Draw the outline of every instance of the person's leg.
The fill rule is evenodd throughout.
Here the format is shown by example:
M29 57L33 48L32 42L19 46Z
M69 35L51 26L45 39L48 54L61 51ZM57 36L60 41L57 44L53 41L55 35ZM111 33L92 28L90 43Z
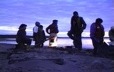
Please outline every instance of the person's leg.
M26 47L25 43L26 45L25 40L20 39L15 41L18 43L16 47L17 48L24 50Z
M92 38L92 42L94 49L93 50L93 54L96 55L97 54L98 46L98 42L97 42L93 39Z
M50 34L49 43L49 47L57 47L57 34L56 33L52 33Z
M78 49L81 50L82 50L82 44L81 35L77 36L77 37Z
M35 41L35 48L37 44L37 41Z
M32 40L28 38L25 40L25 42L27 45L27 50L31 49L30 48L31 42Z
M73 43L76 49L77 48L79 49L77 50L82 50L82 44L81 35L76 35L75 34Z
M35 33L33 33L33 41L35 41L35 45L34 43L35 47L37 44L37 34Z
M35 47L37 47L35 48L39 47L39 40L37 38L36 43Z
M73 41L74 47L77 48L78 48L76 36Z
M31 39L27 39L27 45L31 45L31 41L33 41Z

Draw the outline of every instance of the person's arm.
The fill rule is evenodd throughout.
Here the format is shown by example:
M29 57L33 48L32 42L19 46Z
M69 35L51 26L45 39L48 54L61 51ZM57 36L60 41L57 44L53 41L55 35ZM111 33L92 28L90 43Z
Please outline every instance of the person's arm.
M86 23L82 17L81 18L82 25L83 27L82 26L83 30L86 29L87 24Z
M92 24L90 30L90 35L91 39L96 40L94 41L99 42L101 41L97 38L96 38L95 34L96 28L95 24Z
M105 34L104 26L102 24L103 34L103 38Z
M74 17L72 15L71 20L71 26L70 30L73 30L74 22Z
M109 39L112 41L114 41L114 36L111 30L109 30Z
M95 25L93 23L90 27L90 37L93 38L96 36L94 35L95 33Z
M57 25L56 29L56 33L59 33L59 30Z
M46 36L44 30L43 31L43 36L45 42L46 40Z
M46 28L46 32L49 34L50 34L49 31L50 25Z

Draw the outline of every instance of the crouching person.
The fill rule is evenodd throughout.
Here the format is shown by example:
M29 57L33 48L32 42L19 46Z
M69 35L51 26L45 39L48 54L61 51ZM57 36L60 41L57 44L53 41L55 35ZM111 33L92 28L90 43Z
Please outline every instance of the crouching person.
M40 25L38 31L37 43L37 47L43 47L44 46L44 42L46 41L45 31L44 33L43 27L44 26Z
M25 24L21 24L19 27L19 29L16 36L16 42L18 43L16 47L16 48L20 48L28 50L30 49L31 41L31 39L26 36L26 29L27 25Z
M111 42L109 44L112 46L114 46L114 27L113 25L109 31L109 38Z
M90 31L90 36L94 47L93 52L93 53L95 56L98 52L98 48L99 50L100 45L102 45L104 41L104 37L105 33L104 30L104 26L102 24L103 20L101 18L97 18L95 22L91 24Z
M113 56L114 52L114 27L113 25L109 31L109 40L110 38L109 47L109 54L112 54Z

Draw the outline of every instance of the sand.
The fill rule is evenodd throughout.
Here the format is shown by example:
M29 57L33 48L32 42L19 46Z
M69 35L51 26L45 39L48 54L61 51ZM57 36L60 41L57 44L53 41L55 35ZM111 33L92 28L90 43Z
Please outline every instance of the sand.
M114 72L114 59L109 57L101 56L93 56L91 50L83 50L80 52L76 50L75 51L73 50L70 51L62 49L57 49L45 47L41 48L35 48L31 47L31 50L27 51L20 51L14 52L13 49L16 46L13 44L2 44L1 42L0 47L0 72Z

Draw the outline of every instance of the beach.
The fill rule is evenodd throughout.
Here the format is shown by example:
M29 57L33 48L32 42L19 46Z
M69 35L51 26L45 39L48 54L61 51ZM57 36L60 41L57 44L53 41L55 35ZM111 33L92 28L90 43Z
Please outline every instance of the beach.
M104 28L105 32L105 38L104 40L108 46L110 41L108 33L110 29L114 22L112 13L114 13L114 7L112 0L55 0L51 1L47 0L1 0L0 3L0 31L0 72L114 72L114 47L112 47L112 50L105 47L103 49L101 46L101 49L107 51L104 49L107 49L109 54L100 52L99 51L98 55L93 55L93 46L92 42L90 38L90 27L93 22L95 22L96 18L100 18L104 20L102 24ZM35 22L40 22L40 24L44 26L43 27L44 31L45 31L47 27L51 24L54 19L58 20L58 25L59 33L57 34L59 38L57 40L57 47L51 48L47 47L49 46L49 40L45 41L44 46L43 48L38 48L34 47L34 43L35 43L32 38L33 34L33 27L35 26ZM71 24L70 21L74 11L76 11L80 14L78 15L83 18L87 25L83 33L82 34L82 50L80 51L73 46L73 40L69 39L67 33L70 29ZM29 50L17 49L16 48L16 35L19 28L20 24L25 24L27 25L26 32L28 36L26 37L30 37L32 39L32 43ZM46 33L46 37L49 37L49 34Z
M92 54L92 50L87 50L85 49L80 52L76 50L77 51L71 50L71 52L67 46L68 50L62 49L58 47L59 48L49 48L46 46L45 46L42 48L34 48L32 45L31 48L29 51L20 51L14 52L15 44L10 44L0 43L0 72L113 72L114 70L114 59L109 57L101 56L93 56Z
M58 37L57 41L58 47L72 46L73 46L73 40L67 37ZM13 44L18 44L16 42L16 38L15 40L14 36L9 36L5 35L3 39L3 36L0 40L0 43ZM93 47L92 43L91 38L87 37L83 37L82 40L82 47L88 49L93 49ZM109 38L104 38L104 40L108 45L108 42L110 42ZM44 46L48 46L49 44L49 40L47 40L46 42L45 40ZM32 40L32 45L34 45L34 42L32 38L30 37ZM6 36L6 37L5 38L5 36ZM7 38L8 37L10 38Z

